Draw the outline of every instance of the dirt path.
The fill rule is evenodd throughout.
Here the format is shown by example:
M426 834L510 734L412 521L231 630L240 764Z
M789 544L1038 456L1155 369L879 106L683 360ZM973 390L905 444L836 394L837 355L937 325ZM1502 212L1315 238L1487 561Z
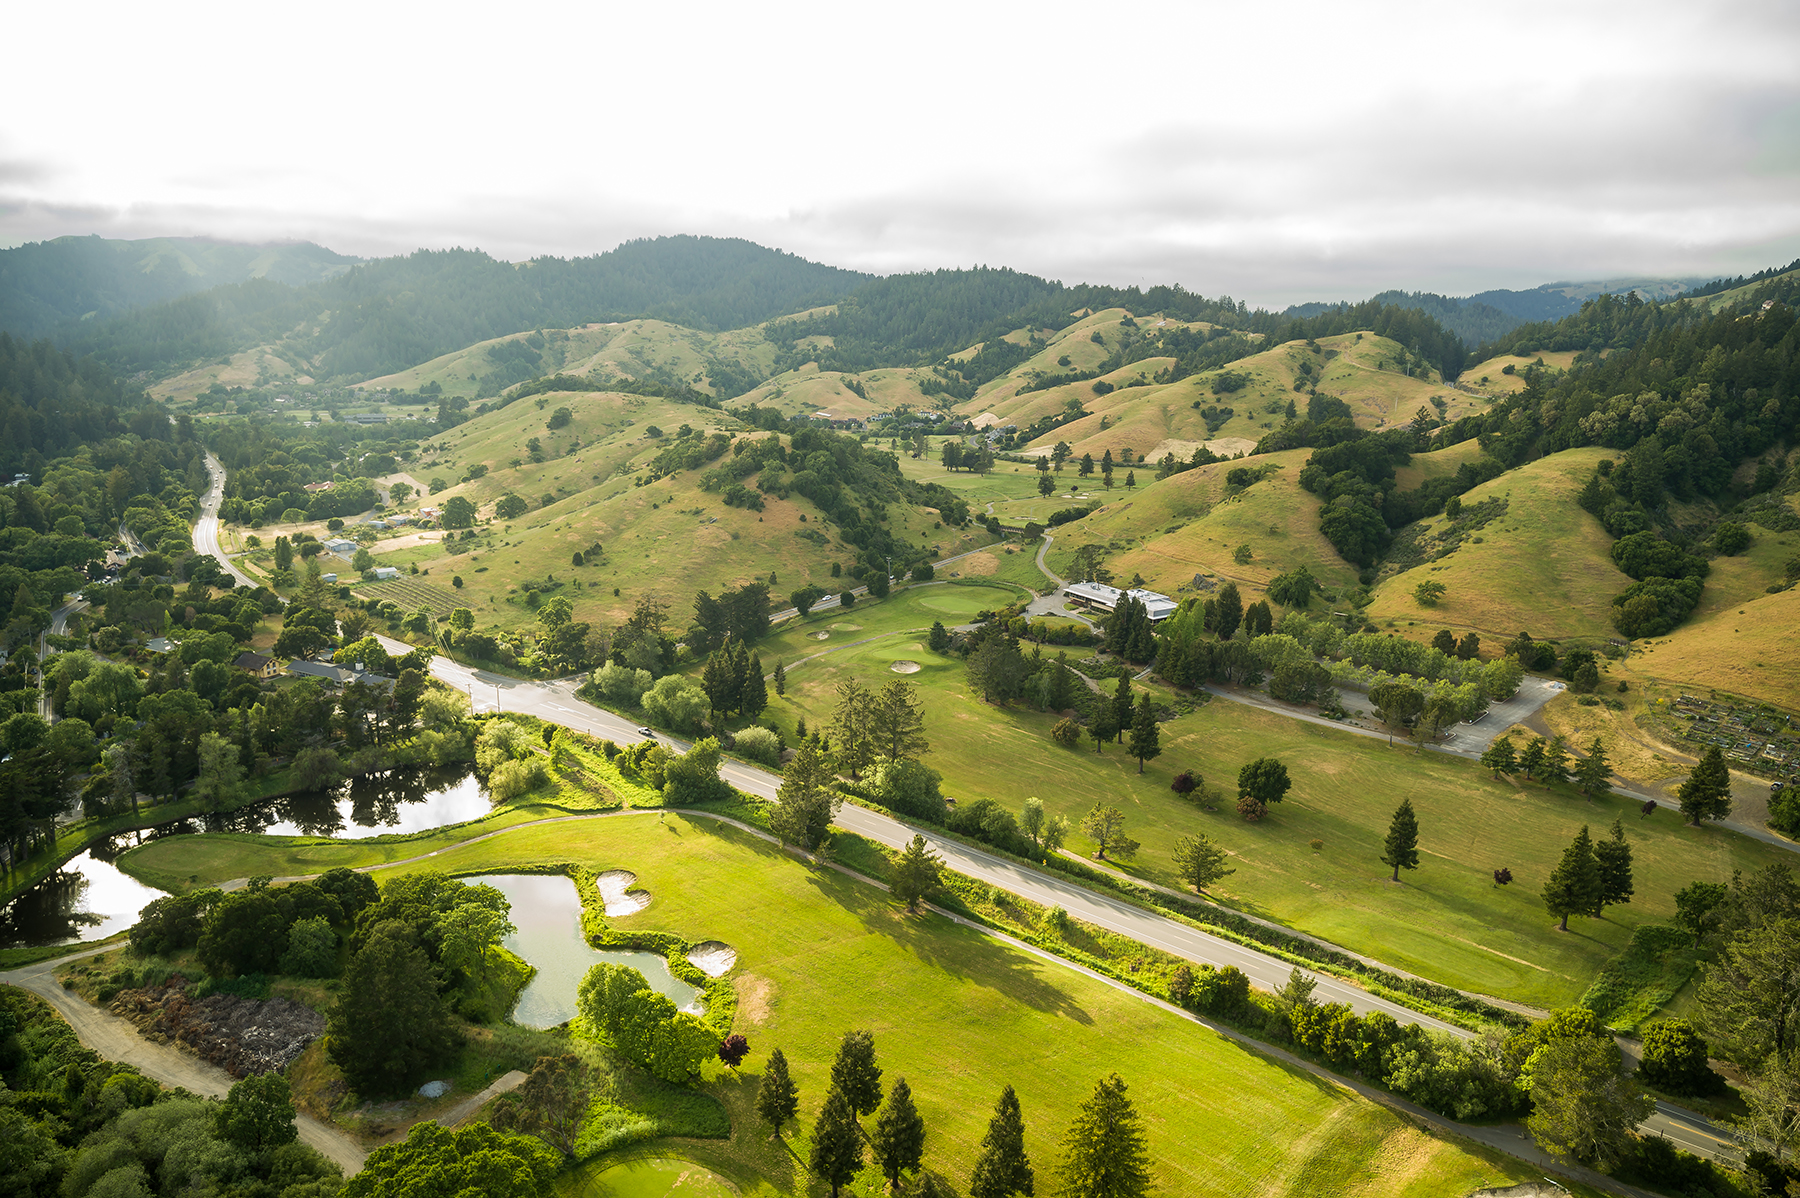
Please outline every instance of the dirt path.
M435 1122L446 1128L453 1128L477 1112L487 1102L498 1095L515 1089L527 1080L528 1074L518 1070L511 1070L479 1093L460 1103L449 1111L435 1118Z
M224 1098L235 1080L221 1069L172 1045L155 1043L143 1037L134 1025L89 1003L73 992L63 990L53 973L63 963L120 947L112 945L0 973L0 983L13 985L46 999L68 1022L82 1043L104 1058L135 1066L165 1086L185 1088L196 1094ZM361 1169L367 1154L354 1137L301 1111L295 1117L300 1139L340 1165L348 1177Z

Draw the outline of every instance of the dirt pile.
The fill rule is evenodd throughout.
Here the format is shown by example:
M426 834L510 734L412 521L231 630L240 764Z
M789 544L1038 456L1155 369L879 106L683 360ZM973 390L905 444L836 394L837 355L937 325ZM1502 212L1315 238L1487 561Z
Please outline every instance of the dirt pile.
M160 987L119 992L110 1006L112 1012L133 1023L146 1038L158 1043L174 1042L238 1078L284 1069L324 1030L325 1017L310 1008L283 998L258 1000L217 993L195 1001L186 996L187 980L176 976Z

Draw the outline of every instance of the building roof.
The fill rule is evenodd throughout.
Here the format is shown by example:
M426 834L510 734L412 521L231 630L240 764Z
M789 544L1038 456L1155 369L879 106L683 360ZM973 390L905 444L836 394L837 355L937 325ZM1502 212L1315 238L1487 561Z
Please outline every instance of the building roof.
M382 675L330 663L294 659L287 664L287 673L318 678L340 685L355 681L359 681L383 687L393 687L395 680Z
M1144 604L1148 615L1153 622L1163 619L1172 614L1179 606L1177 601L1159 593L1141 589L1124 590L1106 584L1089 582L1075 582L1064 587L1066 594L1112 610L1126 598L1134 599Z
M257 673L273 659L268 656L252 652L243 652L233 662L233 667Z

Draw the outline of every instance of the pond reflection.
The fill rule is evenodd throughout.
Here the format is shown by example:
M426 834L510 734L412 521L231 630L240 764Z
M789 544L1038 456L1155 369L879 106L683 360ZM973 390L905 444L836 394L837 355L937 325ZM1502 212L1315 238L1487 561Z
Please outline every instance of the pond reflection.
M573 881L561 875L495 875L462 879L469 884L486 883L503 892L512 906L510 919L518 930L504 939L505 946L538 970L520 997L512 1015L516 1024L547 1029L575 1016L579 984L592 964L603 961L631 966L643 974L650 987L670 998L680 1008L697 1014L703 1010L699 990L674 976L662 955L646 951L603 951L590 948L581 932L580 905Z
M352 839L429 830L478 818L492 810L487 794L472 769L465 767L429 770L400 770L355 779L329 791L286 796L231 812L172 821L106 838L0 909L0 947L39 946L101 939L135 922L140 908L163 893L129 877L111 863L129 847L166 836L210 832L231 832Z

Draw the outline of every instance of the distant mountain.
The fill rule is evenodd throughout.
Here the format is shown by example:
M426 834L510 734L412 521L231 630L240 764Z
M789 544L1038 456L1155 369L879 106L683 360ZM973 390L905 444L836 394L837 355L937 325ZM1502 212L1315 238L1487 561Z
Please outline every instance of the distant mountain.
M1522 324L1557 320L1579 312L1582 304L1602 294L1624 295L1636 291L1643 299L1660 301L1675 297L1705 281L1700 279L1625 278L1584 282L1553 282L1528 290L1494 289L1466 297L1449 297L1433 293L1389 291L1373 296L1373 302L1424 311L1455 333L1470 347L1492 342ZM1291 307L1284 314L1304 318L1349 305L1342 303L1313 302Z
M401 370L473 343L527 330L650 316L708 331L741 327L835 302L873 276L819 264L739 239L679 236L631 241L600 255L576 259L542 258L515 264L467 250L427 251L366 263L328 280L291 288L265 279L225 286L126 313L110 321L65 325L56 334L72 350L96 355L121 372L173 372L205 359L261 344L279 344L318 377L369 378Z
M45 336L73 321L104 320L125 312L227 284L262 278L289 285L303 285L335 277L363 260L305 242L247 244L200 238L164 238L125 240L69 236L0 251L0 330L28 339Z

